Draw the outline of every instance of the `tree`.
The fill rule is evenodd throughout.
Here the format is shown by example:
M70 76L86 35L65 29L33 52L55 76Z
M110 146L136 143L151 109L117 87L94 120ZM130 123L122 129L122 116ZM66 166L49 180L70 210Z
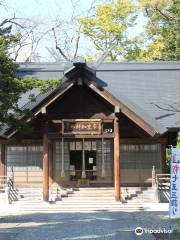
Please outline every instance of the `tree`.
M127 32L128 28L133 26L135 24L136 16L136 8L132 1L128 0L117 0L110 3L106 3L98 6L95 11L94 15L89 17L83 17L79 19L81 26L81 30L93 43L96 49L101 53L106 49L111 49L108 56L111 61L115 61L122 58L122 57L126 57L127 52L129 51L129 47L134 41L129 40L127 36Z
M9 56L9 51L17 40L16 36L11 34L12 25L6 26L4 20L0 25L0 125L5 124L15 127L16 129L21 128L27 127L26 123L19 119L26 115L31 113L26 110L20 109L18 105L18 101L24 92L25 93L34 88L41 88L46 89L50 86L57 84L58 80L49 81L47 82L40 80L32 78L18 78L17 75L18 66Z
M150 1L146 0L140 0L140 5L143 10L145 15L148 19L146 26L146 31L147 37L146 48L140 53L139 58L147 60L180 60L180 0L154 0Z

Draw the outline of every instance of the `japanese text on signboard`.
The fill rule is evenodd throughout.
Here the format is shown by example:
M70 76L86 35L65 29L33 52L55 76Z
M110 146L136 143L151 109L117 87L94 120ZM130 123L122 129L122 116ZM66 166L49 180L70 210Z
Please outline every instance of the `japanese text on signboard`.
M180 149L171 148L171 178L170 183L171 181L170 192L170 216L173 217L180 217Z
M99 121L86 121L80 120L68 121L64 120L64 134L100 134L101 132L101 122Z

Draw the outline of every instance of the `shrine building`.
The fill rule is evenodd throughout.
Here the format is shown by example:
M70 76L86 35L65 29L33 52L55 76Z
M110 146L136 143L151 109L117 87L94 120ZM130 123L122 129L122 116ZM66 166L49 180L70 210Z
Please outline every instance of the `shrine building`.
M146 63L140 62L118 63L103 63L96 69L84 62L76 61L68 69L65 63L21 63L19 69L18 76L35 77L41 79L59 79L60 83L56 89L49 90L45 93L40 93L37 88L23 95L19 102L20 107L32 111L32 117L24 117L32 131L20 132L7 126L2 127L0 131L0 175L7 175L13 172L15 184L19 186L42 186L44 200L48 200L49 194L49 186L54 183L64 186L75 186L81 184L92 186L113 185L115 189L115 199L120 200L120 186L147 186L151 184L153 165L157 173L165 173L166 161L166 148L170 145L176 145L178 131L180 131L180 62L154 62Z

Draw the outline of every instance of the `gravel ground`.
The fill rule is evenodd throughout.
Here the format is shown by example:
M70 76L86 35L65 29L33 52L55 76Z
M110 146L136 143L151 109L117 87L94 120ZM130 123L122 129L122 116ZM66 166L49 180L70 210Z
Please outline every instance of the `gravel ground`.
M19 215L0 216L0 239L3 240L64 240L91 240L96 239L131 240L135 239L152 240L156 239L154 234L144 233L142 235L136 235L134 230L138 227L143 228L145 233L146 228L151 230L164 229L169 230L170 226L169 221L167 216L167 212L147 212L143 211L135 212L119 212L97 211L99 212L83 213L38 213ZM173 224L171 227L176 229L177 232L179 226ZM180 235L179 234L177 239L180 239Z

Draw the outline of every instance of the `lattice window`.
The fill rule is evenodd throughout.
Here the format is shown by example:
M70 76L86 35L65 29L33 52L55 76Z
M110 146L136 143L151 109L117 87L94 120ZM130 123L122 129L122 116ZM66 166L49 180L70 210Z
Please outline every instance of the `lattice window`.
M124 145L120 145L120 160L121 168L124 169L152 169L153 164L156 168L156 169L160 169L161 167L161 148L160 144L145 144L147 145L142 144L138 145L134 145L130 144L131 145L122 144Z
M7 149L7 171L11 171L13 167L13 171L25 171L29 170L34 171L38 171L42 170L42 164L43 150L42 146L8 146Z

